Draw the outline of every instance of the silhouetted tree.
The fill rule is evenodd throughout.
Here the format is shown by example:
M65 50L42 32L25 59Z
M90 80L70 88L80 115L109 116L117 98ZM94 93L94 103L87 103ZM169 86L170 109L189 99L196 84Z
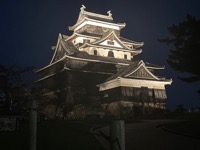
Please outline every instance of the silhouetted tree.
M63 99L61 96L61 92L62 93L60 90L56 90L42 89L41 91L37 93L37 97L39 104L39 112L45 116L49 119L63 118L63 110L65 106Z
M23 75L25 74L32 71L33 67L26 67L12 66L8 67L1 65L0 66L0 92L2 97L1 98L1 106L0 110L1 114L5 114L7 115L13 112L13 109L18 110L22 108L26 105L27 101L24 100L27 99L27 88L30 88L30 83L22 79L22 73Z
M181 103L179 106L178 104L175 110L175 112L179 113L183 113L187 111L183 106Z
M200 49L200 20L197 20L194 16L188 15L187 16L186 20L179 23L180 24L170 26L168 29L169 33L169 37L165 38L159 39L159 42L164 43L168 45L172 45L172 48L170 49L170 53L167 60L168 64L175 70L185 73L188 73L188 75L183 77L177 77L181 80L188 83L200 81L200 68L199 70L200 63L200 59L199 55Z
M43 89L39 92L38 90L37 97L39 105L37 106L39 106L38 109L39 107L38 111L42 114L48 118L53 118L55 115L55 109L52 104L55 98L56 100L57 98L56 94L52 91L46 90L47 89Z

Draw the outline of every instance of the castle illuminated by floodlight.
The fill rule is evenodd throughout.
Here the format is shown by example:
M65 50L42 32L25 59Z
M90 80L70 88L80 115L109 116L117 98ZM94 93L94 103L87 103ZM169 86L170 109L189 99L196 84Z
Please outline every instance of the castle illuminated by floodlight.
M136 56L142 53L143 42L138 42L125 38L121 36L121 30L127 25L124 23L118 23L113 20L111 11L108 11L106 15L85 11L86 7L82 4L77 21L74 25L69 27L69 30L74 32L71 36L60 34L58 35L58 39L56 45L52 47L54 51L53 57L48 65L38 70L37 73L41 75L37 82L40 82L45 88L62 91L64 103L71 107L66 116L70 118L83 118L88 115L94 114L98 114L102 117L107 116L124 117L141 114L144 115L152 114L156 110L166 110L166 93L165 86L171 84L172 80L157 76L156 71L165 68L160 66L149 63L142 60L137 60Z

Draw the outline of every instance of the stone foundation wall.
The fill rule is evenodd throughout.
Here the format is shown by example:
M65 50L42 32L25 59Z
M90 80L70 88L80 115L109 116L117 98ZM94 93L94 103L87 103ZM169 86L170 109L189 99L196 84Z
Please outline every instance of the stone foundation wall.
M116 101L118 102L113 102L101 104L91 105L86 105L80 104L73 107L72 111L68 113L66 117L70 119L83 119L91 117L92 118L106 118L104 119L113 118L123 118L123 119L136 117L139 116L152 116L150 115L161 113L165 111L165 110L162 106L161 108L155 107L152 106L154 105L149 105L140 103L125 101Z

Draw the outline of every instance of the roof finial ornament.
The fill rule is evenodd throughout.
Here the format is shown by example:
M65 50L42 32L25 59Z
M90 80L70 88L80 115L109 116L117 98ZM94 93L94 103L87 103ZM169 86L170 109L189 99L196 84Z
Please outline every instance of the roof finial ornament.
M110 10L107 12L108 16L112 17L112 14Z
M82 13L86 7L82 4L82 7L80 9Z

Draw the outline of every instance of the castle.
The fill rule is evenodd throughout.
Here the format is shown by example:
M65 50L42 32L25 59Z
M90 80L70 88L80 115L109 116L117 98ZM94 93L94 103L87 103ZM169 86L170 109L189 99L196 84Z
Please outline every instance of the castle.
M65 102L65 104L71 107L66 116L70 118L83 118L88 115L93 114L98 114L102 117L109 115L119 117L126 117L131 115L144 114L151 114L155 110L166 110L166 98L167 100L165 86L171 84L173 80L157 76L156 71L165 68L160 66L149 63L142 60L137 60L136 56L142 53L143 42L138 42L121 37L121 30L127 25L124 23L118 23L113 20L111 11L108 11L106 15L85 11L86 7L82 4L77 21L74 25L69 27L69 31L73 31L73 34L69 36L67 35L59 34L56 46L53 46L54 54L49 64L36 72L41 76L37 81L41 83L45 88L62 91L62 98Z

